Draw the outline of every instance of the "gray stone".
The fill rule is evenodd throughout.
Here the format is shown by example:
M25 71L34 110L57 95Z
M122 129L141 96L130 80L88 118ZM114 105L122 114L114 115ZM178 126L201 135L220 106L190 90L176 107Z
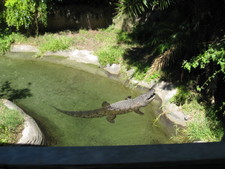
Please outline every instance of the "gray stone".
M13 52L39 52L38 48L34 46L30 45L20 44L15 44L11 46L10 51Z
M111 64L107 64L107 65L104 69L110 73L116 75L118 75L120 73L121 67L119 64L115 64L109 65Z
M48 56L46 55L62 56L66 57L70 60L73 60L77 62L85 63L90 64L99 65L98 57L92 54L91 51L85 50L79 50L75 49L75 50L62 51L52 52L47 52L43 55Z

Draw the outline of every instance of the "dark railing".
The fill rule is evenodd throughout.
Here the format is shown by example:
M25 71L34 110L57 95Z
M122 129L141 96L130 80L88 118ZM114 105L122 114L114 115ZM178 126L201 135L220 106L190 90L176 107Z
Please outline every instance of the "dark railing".
M9 168L30 168L35 169L50 168L86 168L96 168L94 169L103 168L132 168L169 168L173 169L180 168L184 169L189 168L197 168L201 167L214 168L223 168L225 165L225 143L191 143L189 144L177 144L155 145L125 146L108 146L86 147L46 147L24 146L4 146L0 147L0 169Z

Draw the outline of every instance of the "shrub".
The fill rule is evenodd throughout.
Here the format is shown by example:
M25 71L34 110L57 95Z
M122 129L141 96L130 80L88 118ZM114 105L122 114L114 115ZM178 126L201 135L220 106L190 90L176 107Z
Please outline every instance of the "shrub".
M10 46L13 41L13 38L7 30L1 30L0 28L0 54L2 55L9 50Z

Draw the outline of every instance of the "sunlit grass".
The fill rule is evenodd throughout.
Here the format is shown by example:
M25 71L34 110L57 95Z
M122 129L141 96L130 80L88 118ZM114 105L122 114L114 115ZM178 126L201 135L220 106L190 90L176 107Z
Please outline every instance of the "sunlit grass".
M47 52L48 51L57 52L55 51L65 50L69 48L74 42L72 38L67 36L62 35L46 34L46 35L39 37L38 41L40 42L39 47L40 52L43 53Z
M223 136L223 132L222 127L219 121L215 116L215 111L211 108L205 109L208 107L202 105L195 100L190 101L192 102L186 103L182 106L184 113L190 116L191 118L192 119L187 122L187 126L186 133L190 141L199 141L212 142L216 142L221 141L221 140Z
M119 64L122 60L123 54L125 53L125 49L121 47L117 46L107 46L103 48L98 50L96 53L96 54L99 58L99 61L101 65L106 66L108 64Z
M23 117L22 116L18 111L10 110L3 105L2 100L0 100L0 143L15 143L17 140L18 135L22 128L23 121Z
M185 129L181 130L181 131L185 136L185 138L180 138L181 140L183 139L187 139L187 142L203 141L204 142L217 142L221 141L224 133L223 128L221 123L216 116L216 110L212 107L205 105L205 103L197 101L199 100L197 93L194 92L189 89L184 89L184 87L178 87L178 93L170 100L173 102L180 105L183 112L188 118L187 125Z

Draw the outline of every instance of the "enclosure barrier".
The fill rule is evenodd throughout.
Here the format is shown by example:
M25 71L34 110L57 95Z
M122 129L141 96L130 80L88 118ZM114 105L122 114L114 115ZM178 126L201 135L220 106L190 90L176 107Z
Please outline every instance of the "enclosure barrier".
M86 147L50 147L28 146L0 146L0 169L11 168L30 168L34 169L45 168L60 168L64 169L77 168L89 168L87 169L94 168L96 169L101 168L120 168L126 168L130 169L137 168L176 168L180 168L184 169L189 168L197 168L201 167L214 168L223 168L225 165L225 143L200 143L153 145L127 146L108 146Z

